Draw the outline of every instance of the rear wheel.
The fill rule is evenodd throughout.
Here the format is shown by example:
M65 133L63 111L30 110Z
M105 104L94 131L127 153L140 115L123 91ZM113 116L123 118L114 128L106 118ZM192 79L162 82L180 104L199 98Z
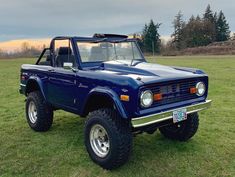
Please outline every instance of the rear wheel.
M182 141L186 141L188 140L196 134L199 124L199 118L198 113L192 113L187 116L187 120L184 121L177 124L173 124L168 126L166 126L159 128L160 132L166 137L170 139Z
M125 163L128 159L131 151L132 143L132 136L129 125L128 121L122 119L114 110L110 109L99 109L89 113L87 121L86 120L84 135L85 133L85 145L91 159L102 167L109 170L120 166Z
M27 121L29 125L33 130L38 131L47 131L51 127L53 120L53 111L51 107L45 103L45 101L40 91L36 91L29 93L26 103L26 115Z

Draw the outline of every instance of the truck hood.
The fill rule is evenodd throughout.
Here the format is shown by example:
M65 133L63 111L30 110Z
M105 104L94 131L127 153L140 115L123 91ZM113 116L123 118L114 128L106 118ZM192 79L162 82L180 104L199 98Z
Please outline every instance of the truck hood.
M140 81L144 83L152 83L156 82L174 80L178 79L193 78L202 76L206 76L204 72L200 70L192 68L179 67L171 66L166 66L158 64L154 64L145 62L140 62L132 66L116 61L107 61L109 62L104 62L97 71L99 72L113 74L132 78L136 80Z

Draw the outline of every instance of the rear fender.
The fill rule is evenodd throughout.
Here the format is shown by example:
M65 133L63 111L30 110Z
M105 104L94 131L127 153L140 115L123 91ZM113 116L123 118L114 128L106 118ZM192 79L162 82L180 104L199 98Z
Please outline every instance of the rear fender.
M45 101L46 99L45 92L43 88L44 88L43 85L43 83L39 77L35 76L30 76L30 77L27 82L26 85L26 90L25 95L27 96L31 91L38 90L40 91L44 98ZM38 87L36 89L31 87L36 87L34 86Z

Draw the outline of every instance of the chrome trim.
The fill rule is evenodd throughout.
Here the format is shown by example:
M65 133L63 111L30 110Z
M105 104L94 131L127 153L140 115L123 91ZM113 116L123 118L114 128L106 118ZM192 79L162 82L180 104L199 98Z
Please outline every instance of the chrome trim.
M206 90L206 86L205 86L204 82L198 82L196 85L197 92L196 93L197 96L203 96L204 95ZM199 94L198 92L198 88L200 84L203 84L204 88L204 90L202 94Z
M34 124L36 123L38 115L36 106L34 102L32 101L30 101L28 108L28 116L31 123Z
M108 154L109 153L111 144L110 143L110 139L106 130L103 126L99 124L94 124L90 130L90 137L89 135L90 143L91 147L93 151L97 156L101 158L105 158Z
M133 127L136 128L145 126L156 123L171 119L172 119L172 117L173 111L177 110L177 109L186 108L188 114L196 112L209 108L211 105L212 100L207 100L204 102L200 103L183 107L182 107L175 109L170 110L168 111L162 112L155 114L150 115L136 118L134 118L131 120L132 124Z
M26 85L24 84L20 84L20 86L26 87Z
M140 102L140 103L143 108L147 108L151 106L153 102L153 94L151 90L146 90L142 92L141 91ZM147 93L148 91L151 95L152 99L150 104L146 106L146 105L143 104L143 95Z

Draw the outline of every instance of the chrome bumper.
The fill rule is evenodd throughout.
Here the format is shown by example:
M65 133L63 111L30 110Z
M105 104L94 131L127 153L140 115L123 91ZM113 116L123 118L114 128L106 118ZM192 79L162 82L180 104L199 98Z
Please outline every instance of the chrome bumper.
M169 111L162 112L155 114L150 115L136 118L133 118L131 122L132 122L132 126L135 128L146 126L152 124L161 122L166 120L173 119L172 114L173 116L173 111L177 110L177 109L173 109L171 110L167 110ZM207 100L204 102L200 103L183 107L177 108L179 109L182 108L186 108L188 114L196 112L209 108L211 105L212 100Z

